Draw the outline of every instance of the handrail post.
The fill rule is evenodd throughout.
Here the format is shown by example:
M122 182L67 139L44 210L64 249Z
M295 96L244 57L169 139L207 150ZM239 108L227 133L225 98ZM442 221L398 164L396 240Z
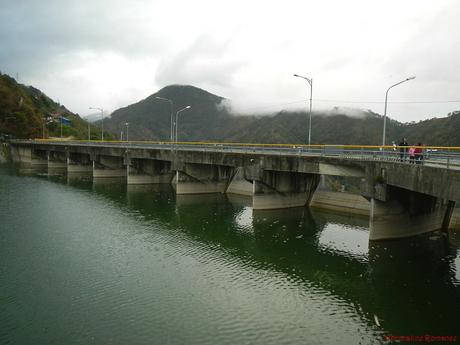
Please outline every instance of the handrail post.
M447 157L447 161L446 168L449 169L450 165L450 148L448 148Z

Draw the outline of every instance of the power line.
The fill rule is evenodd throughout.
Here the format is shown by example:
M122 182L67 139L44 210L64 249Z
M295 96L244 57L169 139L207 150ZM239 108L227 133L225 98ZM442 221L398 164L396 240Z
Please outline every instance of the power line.
M388 103L397 104L424 104L428 103L432 104L451 103L460 103L460 100L445 100L441 101L388 101ZM315 101L320 102L327 102L348 103L369 104L382 104L385 102L383 101L356 101L336 100L318 99Z
M259 106L248 108L246 108L239 111L248 111L261 109L265 109L282 106L295 104L302 103L306 102L306 100L297 100L299 101L294 101L287 103L282 103L267 105L263 106Z
M353 100L349 101L345 100L320 99L314 99L313 102L325 103L329 103L362 104L384 104L384 101L357 101ZM456 103L460 103L460 100L444 100L436 101L430 100L428 101L389 101L388 104L439 104ZM302 100L294 101L286 103L281 103L255 107L247 108L240 110L240 112L244 112L256 110L268 109L277 107L290 105L304 103L308 101L308 99L304 99Z

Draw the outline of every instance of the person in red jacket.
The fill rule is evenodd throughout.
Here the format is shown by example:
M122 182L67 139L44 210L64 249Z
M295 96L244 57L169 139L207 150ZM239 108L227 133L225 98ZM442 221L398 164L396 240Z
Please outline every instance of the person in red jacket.
M421 144L420 141L417 145L417 147L415 149L415 156L416 164L422 164L423 158L422 142Z

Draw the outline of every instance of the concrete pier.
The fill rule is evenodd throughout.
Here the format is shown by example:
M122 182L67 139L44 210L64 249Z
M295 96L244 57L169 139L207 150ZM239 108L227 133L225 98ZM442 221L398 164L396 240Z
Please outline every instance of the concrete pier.
M170 184L173 177L173 174L170 167L171 163L170 162L154 160L138 159L129 159L127 166L127 184Z
M67 158L66 153L58 152L48 151L47 155L48 163L48 173L66 173L67 171Z
M340 212L341 213L354 214L358 215L369 216L370 210L370 201L366 199L360 195L352 194L344 192L338 192L326 191L322 190L320 191L316 191L312 198L310 205L312 207L327 209Z
M39 167L47 168L48 164L48 154L46 150L37 150L32 147L24 146L16 146L14 145L10 147L11 157L13 161L29 167L34 167L41 168Z
M312 174L290 173L270 171L264 171L262 177L253 181L253 210L259 210L274 209L296 207L305 206L309 204L319 182L319 175Z
M67 159L67 172L70 174L76 174L85 173L92 174L93 168L93 163L89 154L82 154L70 152L69 151Z
M175 188L177 194L196 194L219 193L224 193L229 183L232 176L233 169L223 166L204 164L193 164L187 163L182 165L176 173L173 179L173 185Z
M309 206L328 208L342 212L369 215L370 239L374 240L407 237L426 232L460 226L460 213L454 209L455 202L460 203L460 169L425 165L412 165L369 156L362 152L355 154L351 151L344 156L328 155L327 151L317 154L295 148L238 147L222 145L177 145L173 147L168 144L49 142L23 140L11 143L11 156L13 160L27 166L43 167L49 171L61 169L69 174L85 172L92 175L93 180L116 178L131 185L172 183L177 195L220 193L245 195L251 197L254 211ZM359 178L356 188L360 188L361 196L321 191L315 196L320 177L326 175Z
M441 229L447 230L451 219L454 203L449 203L437 198L428 195L405 190L395 187L388 187L386 200L371 199L370 216L370 240L378 240L400 238L413 236Z
M96 160L93 161L93 178L102 178L123 177L127 177L127 170L123 163L123 157L103 156L101 155L96 157Z
M253 183L245 179L244 173L244 169L240 167L241 168L236 168L236 170L233 177L230 182L225 192L228 194L236 194L240 195L251 196L251 198L254 193L254 190Z
M458 205L453 211L449 225L449 228L452 229L460 230L460 208Z

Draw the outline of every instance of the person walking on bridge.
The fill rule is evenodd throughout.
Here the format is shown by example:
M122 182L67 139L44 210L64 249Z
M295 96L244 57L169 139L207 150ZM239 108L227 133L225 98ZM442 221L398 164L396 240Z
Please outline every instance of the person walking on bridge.
M402 138L398 146L400 147L400 161L402 162L407 160L408 143L407 142L406 138Z
M408 150L409 157L409 161L411 164L415 164L415 147L410 147Z
M423 162L423 150L422 146L423 144L419 142L416 147L415 150L414 155L415 153L415 160L416 164L422 164Z

